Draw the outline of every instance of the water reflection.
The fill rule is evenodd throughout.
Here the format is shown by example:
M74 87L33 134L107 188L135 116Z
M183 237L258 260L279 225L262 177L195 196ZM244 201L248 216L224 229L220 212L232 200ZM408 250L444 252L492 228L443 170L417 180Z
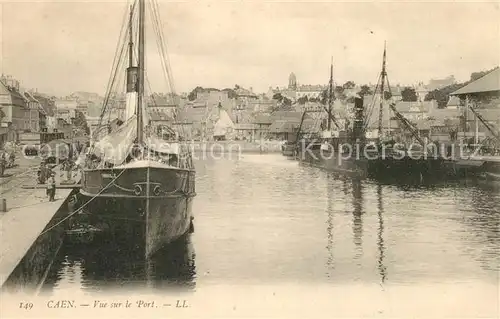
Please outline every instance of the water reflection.
M113 290L124 286L134 288L145 288L164 291L173 289L190 290L195 288L196 269L195 264L195 255L190 236L185 236L157 253L153 258L146 261L142 255L131 251L119 250L111 243L84 247L67 244L61 254L62 261L61 266L48 276L43 290L49 290L57 286L73 284L82 289L96 292Z
M335 187L333 183L329 180L327 182L327 248L328 253L327 260L327 268L334 270L333 269L335 268L334 263L333 247L334 245L334 236L333 232L334 228L333 220L334 210L333 205L334 201ZM330 180L331 176L328 176ZM329 273L326 274L329 276Z
M359 261L363 254L363 249L362 245L363 243L362 239L363 235L363 222L362 218L363 212L363 194L361 181L358 179L351 179L352 191L353 223L352 225L353 239L356 248L356 252L355 259Z
M461 220L473 232L461 234L464 237L470 237L467 239L474 244L474 248L469 248L470 252L473 250L478 251L480 255L479 261L482 268L486 270L500 271L500 194L493 184L477 184L475 188L471 188L471 193L470 195L472 211L464 211Z
M384 230L383 210L382 191L382 185L378 184L377 186L378 218L378 224L379 222L377 236L378 258L378 268L381 279L381 284L385 283L386 279L386 267L384 264L385 250L383 234Z

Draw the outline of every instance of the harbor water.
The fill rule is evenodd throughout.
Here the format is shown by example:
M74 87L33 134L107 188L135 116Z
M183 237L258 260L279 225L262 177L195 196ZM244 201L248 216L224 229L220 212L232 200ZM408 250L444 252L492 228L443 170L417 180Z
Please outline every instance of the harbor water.
M227 154L221 159L208 159L197 161L197 195L193 209L195 230L193 234L168 248L156 258L148 262L116 250L112 244L74 246L67 244L62 248L47 277L42 291L48 296L75 290L93 294L106 293L134 287L155 291L174 289L197 290L212 284L243 285L315 284L349 288L358 285L399 286L448 284L493 287L498 286L500 263L500 194L498 186L488 184L408 185L381 185L371 181L360 181L333 175L317 168L303 166L278 154L258 155L251 154L233 155Z

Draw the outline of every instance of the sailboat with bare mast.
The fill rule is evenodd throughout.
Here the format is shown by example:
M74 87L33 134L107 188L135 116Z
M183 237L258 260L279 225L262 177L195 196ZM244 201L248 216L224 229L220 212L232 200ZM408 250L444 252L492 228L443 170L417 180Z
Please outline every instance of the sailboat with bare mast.
M375 136L371 136L371 143L376 147L376 152L372 152L373 157L368 163L368 176L378 179L393 178L403 179L406 178L416 178L444 176L450 174L446 168L444 159L439 153L437 149L427 148L427 143L420 134L416 126L397 110L395 101L390 101L392 94L387 72L387 54L386 43L384 43L384 48L382 66L378 82L374 91L372 103L368 111L369 115L373 112L377 94L379 100L378 127ZM400 136L397 136L388 129L384 127L384 124L390 124L390 118L396 119L399 124L401 132L409 132L411 136L411 141L401 141L397 143L395 139ZM394 116L384 116L385 104L388 104L388 111ZM366 116L365 128L368 127L370 116ZM384 117L389 118L389 121L383 121Z
M329 170L360 177L369 177L375 179L397 178L401 180L407 177L416 178L443 176L452 174L446 165L444 158L434 149L427 150L427 144L420 135L418 129L397 110L394 101L388 101L387 95L392 96L386 69L387 63L387 54L386 45L384 44L382 67L373 96L372 103L365 108L363 98L357 96L354 101L353 123L344 129L337 122L332 112L333 90L333 62L330 71L330 80L328 94L328 109L324 107L328 117L327 128L322 137L311 142L302 141L300 158L301 162ZM410 132L412 139L418 143L396 143L394 134L390 134L384 127L384 118L389 118L391 112L398 121L402 130ZM377 99L379 100L378 117L378 129L374 132L367 132L374 111ZM333 122L338 130L331 130ZM384 110L388 105L388 110Z
M355 99L353 123L348 127L340 123L335 116L333 110L333 104L335 99L334 88L333 65L333 57L330 67L330 76L327 94L327 105L322 105L327 117L326 126L326 130L321 132L321 136L310 141L303 139L298 147L298 156L301 163L348 175L359 177L366 177L368 166L367 161L359 151L365 143L365 131L362 124L364 120L364 113L363 100L357 96ZM351 150L347 149L348 144L354 146Z
M162 248L188 232L192 226L192 205L195 194L195 172L190 149L183 141L181 133L170 127L170 134L162 139L150 124L147 108L148 99L155 99L145 94L145 85L148 81L146 72L145 33L146 0L136 0L125 17L112 72L100 119L100 127L94 135L84 167L80 195L85 206L85 214L89 223L104 229L106 233L111 234L116 242L141 250L147 259ZM168 61L165 50L158 5L155 0L148 1L151 14L153 28L159 38L157 42L164 71L168 71ZM114 103L113 98L117 96L112 89L117 82L116 78L120 70L125 70L126 98ZM109 121L113 106L123 111L121 125L114 127L103 123L107 113ZM175 111L172 111L172 124L175 120ZM138 32L134 33L134 24ZM170 73L168 77L172 86Z

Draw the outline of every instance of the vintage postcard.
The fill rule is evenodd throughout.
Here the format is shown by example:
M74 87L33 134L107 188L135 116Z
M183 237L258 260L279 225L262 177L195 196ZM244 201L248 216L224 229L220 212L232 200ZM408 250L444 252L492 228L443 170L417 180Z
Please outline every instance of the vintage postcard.
M15 0L0 2L0 318L349 318L499 318L500 224L500 9L499 1L319 1Z

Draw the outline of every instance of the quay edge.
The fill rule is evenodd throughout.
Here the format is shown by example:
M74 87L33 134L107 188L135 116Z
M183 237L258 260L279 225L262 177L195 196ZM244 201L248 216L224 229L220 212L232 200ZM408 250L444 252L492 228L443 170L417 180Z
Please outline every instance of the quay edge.
M35 292L43 282L52 262L63 242L66 223L59 223L69 215L69 199L79 191L75 189L59 189L55 198L60 198L54 202L43 202L9 210L1 216L0 235L2 242L0 246L0 285L2 293ZM39 189L37 193L44 193L45 189Z

